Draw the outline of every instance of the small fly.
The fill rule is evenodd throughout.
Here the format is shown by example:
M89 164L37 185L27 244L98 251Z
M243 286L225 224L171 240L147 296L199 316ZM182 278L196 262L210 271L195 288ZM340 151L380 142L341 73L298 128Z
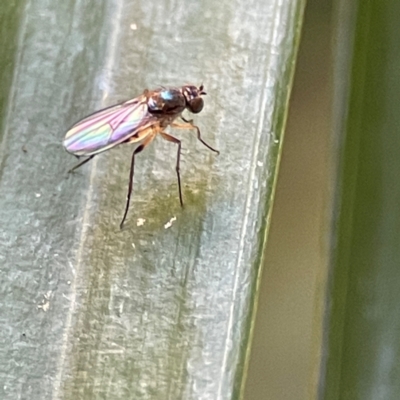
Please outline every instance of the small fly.
M72 168L69 172L73 171L88 162L96 155L123 143L133 143L137 145L132 155L126 204L124 214L119 228L122 228L128 213L133 184L134 166L135 156L151 143L158 133L166 140L178 145L176 168L180 203L183 208L180 172L181 141L164 130L169 126L181 129L196 129L198 140L209 149L219 155L219 151L213 148L202 139L199 128L193 122L182 117L182 113L186 108L192 113L196 114L202 111L204 104L202 96L206 94L202 85L199 87L188 85L178 88L163 88L151 91L146 90L138 97L112 106L96 112L78 122L70 128L66 134L63 144L66 150L77 157L86 156L87 158ZM174 122L179 116L185 123Z

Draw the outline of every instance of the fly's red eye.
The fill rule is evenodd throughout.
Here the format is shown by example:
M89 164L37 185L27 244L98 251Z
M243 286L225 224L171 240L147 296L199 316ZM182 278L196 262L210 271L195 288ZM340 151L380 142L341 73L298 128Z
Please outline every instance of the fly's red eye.
M195 114L201 112L203 108L204 104L203 99L200 97L196 97L189 102L188 107L191 112Z

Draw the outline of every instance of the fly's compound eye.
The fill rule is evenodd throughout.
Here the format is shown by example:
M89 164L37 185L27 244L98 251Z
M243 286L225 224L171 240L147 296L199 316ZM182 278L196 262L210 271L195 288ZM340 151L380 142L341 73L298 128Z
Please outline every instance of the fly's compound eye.
M188 107L191 112L195 114L201 112L203 108L204 104L203 100L201 97L197 97L189 101Z

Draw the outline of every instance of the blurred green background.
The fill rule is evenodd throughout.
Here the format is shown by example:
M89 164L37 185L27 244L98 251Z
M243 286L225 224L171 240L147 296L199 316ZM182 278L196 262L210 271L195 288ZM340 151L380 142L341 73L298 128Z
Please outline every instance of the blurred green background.
M319 371L319 352L322 319L323 295L325 288L328 254L328 239L332 186L332 134L331 125L332 103L332 17L332 0L309 0L307 4L290 105L288 120L268 241L259 302L245 400L298 400L314 398Z
M266 260L247 390L247 399L255 399L396 400L400 398L400 136L400 23L400 1L351 1L339 0L334 2L308 1L286 136Z

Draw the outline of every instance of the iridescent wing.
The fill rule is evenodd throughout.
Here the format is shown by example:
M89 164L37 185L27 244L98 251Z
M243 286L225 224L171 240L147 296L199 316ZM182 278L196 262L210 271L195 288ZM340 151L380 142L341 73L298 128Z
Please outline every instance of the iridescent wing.
M144 138L139 136L140 131L149 132L146 129L157 121L158 118L149 113L148 109L146 96L142 95L134 99L107 108L94 113L83 119L70 128L66 134L63 144L67 151L78 156L90 156L102 152L130 139L131 142L137 141L131 137L138 135L137 142Z

